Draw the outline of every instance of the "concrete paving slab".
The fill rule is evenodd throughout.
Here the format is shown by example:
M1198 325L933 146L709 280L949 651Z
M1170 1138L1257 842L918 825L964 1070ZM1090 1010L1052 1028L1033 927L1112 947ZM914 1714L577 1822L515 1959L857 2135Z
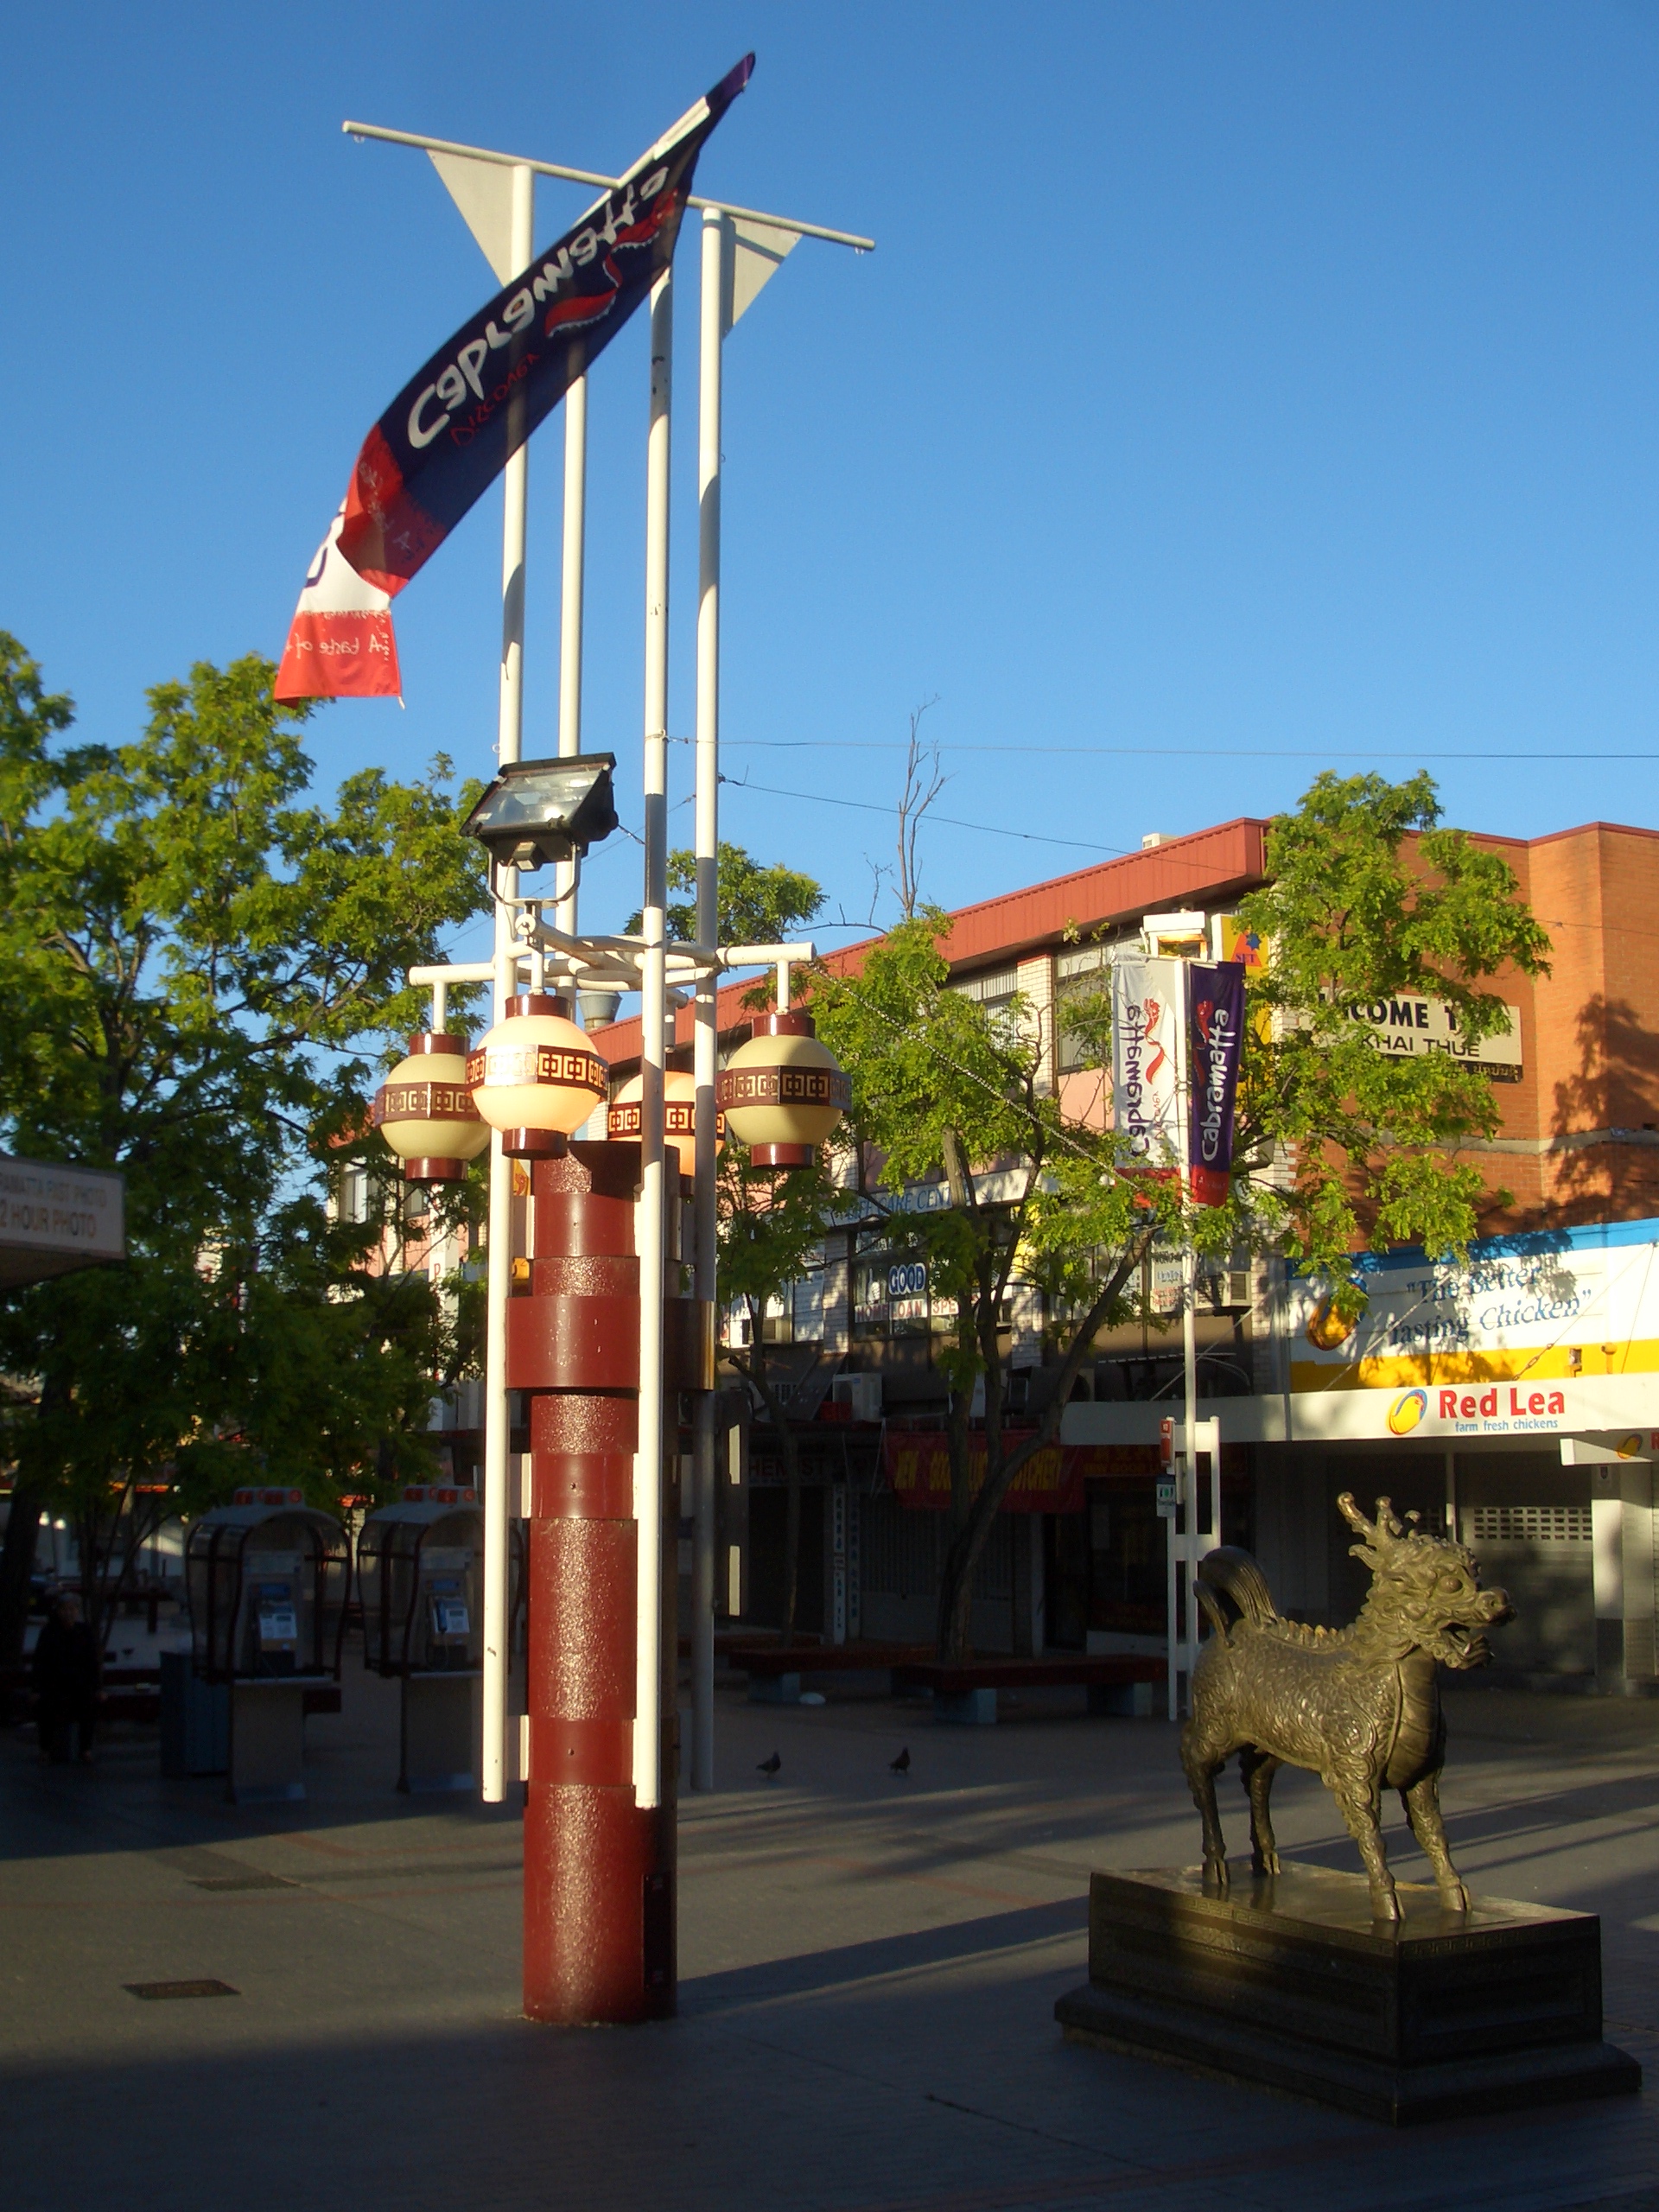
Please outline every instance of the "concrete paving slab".
M395 1796L396 1703L383 1683L349 1675L343 1713L310 1721L304 1806L230 1808L212 1782L163 1782L152 1733L120 1732L89 1770L41 1769L22 1735L0 1748L0 2070L7 2212L52 2212L90 2198L133 2212L272 2212L597 2205L877 2212L1035 2212L1089 2205L1212 2209L1218 2197L1266 2212L1499 2206L1510 2212L1659 2206L1659 2139L1650 2096L1397 2135L1319 2108L1065 2044L1051 2019L1053 1999L1084 1974L1089 1870L1191 1861L1198 1840L1166 1723L1079 1718L1074 1700L1030 1696L988 1731L934 1730L921 1707L854 1696L814 1708L748 1707L738 1685L721 1690L716 1792L682 1801L681 2018L645 2030L559 2033L518 2018L519 1828L512 1812ZM1455 1689L1446 1806L1454 1852L1477 1889L1602 1913L1610 2037L1659 2064L1659 1708ZM1274 1798L1281 1847L1303 1859L1348 1867L1353 1850L1317 1782L1285 1773ZM123 1984L209 1977L231 1984L236 1999L141 2002ZM1389 1847L1402 1876L1424 1872L1395 1813ZM1235 1847L1246 1843L1243 1791L1226 1815ZM775 1749L783 1761L774 1781L754 1770ZM887 1771L908 1744L911 1774Z

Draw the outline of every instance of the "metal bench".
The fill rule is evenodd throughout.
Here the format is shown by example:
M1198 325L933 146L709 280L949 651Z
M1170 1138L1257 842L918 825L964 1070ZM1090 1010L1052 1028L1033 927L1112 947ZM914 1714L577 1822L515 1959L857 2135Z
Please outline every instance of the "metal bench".
M844 1644L733 1646L726 1654L729 1665L748 1673L750 1701L776 1703L798 1703L807 1677L874 1671L888 1673L890 1679L899 1666L927 1658L929 1646L856 1642Z
M1166 1680L1164 1660L1132 1654L987 1657L948 1665L931 1659L903 1662L893 1669L894 1692L931 1690L936 1720L990 1726L996 1720L998 1690L1058 1686L1083 1686L1090 1714L1125 1717L1151 1717L1154 1688Z

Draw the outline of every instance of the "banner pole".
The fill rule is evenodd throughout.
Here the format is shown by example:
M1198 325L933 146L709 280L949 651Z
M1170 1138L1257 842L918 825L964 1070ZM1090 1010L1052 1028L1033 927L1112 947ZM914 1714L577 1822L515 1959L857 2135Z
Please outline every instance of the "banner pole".
M703 213L701 238L699 391L699 594L697 619L695 837L697 939L705 946L717 944L718 750L720 631L721 358L728 224L718 210ZM691 1787L702 1792L714 1789L714 1605L715 1579L715 1406L712 1389L697 1395L694 1452L695 1507L691 1620L692 1726ZM697 983L695 1015L696 1299L711 1307L717 1294L716 1086L718 1053L717 976L703 975Z
M651 294L650 408L647 455L646 569L645 669L641 1159L639 1245L640 1302L639 1425L634 1490L637 1546L636 1663L633 1770L636 1806L653 1811L662 1801L662 1514L665 1430L664 1340L667 1185L664 1173L665 964L670 456L672 310L671 272L664 270Z
M585 575L585 523L588 398L586 375L576 378L565 394L564 452L561 594L558 751L561 757L576 756L582 750L582 665ZM577 866L573 861L556 863L556 888L559 927L569 936L578 934Z
M511 1276L511 1240L513 1162L504 1153L499 1131L491 1139L487 1230L484 1467L484 1549L481 1782L484 1802L504 1802L509 1657L508 1647L510 1403L506 1383L505 1332ZM502 622L497 753L503 768L520 759L522 747L524 609L528 449L525 444L507 461L504 473ZM502 1020L516 981L516 944L512 907L498 897L494 910L493 980L494 1020ZM518 164L512 171L512 257L515 274L528 266L533 254L534 175L528 165ZM502 870L498 888L509 899L517 894L517 870Z
M1185 1575L1185 1606L1186 1704L1191 1711L1192 1678L1198 1647L1196 1605L1199 1484L1197 1463L1196 1379L1196 1256L1189 1230L1183 1250L1183 1331L1185 1473L1182 1498Z

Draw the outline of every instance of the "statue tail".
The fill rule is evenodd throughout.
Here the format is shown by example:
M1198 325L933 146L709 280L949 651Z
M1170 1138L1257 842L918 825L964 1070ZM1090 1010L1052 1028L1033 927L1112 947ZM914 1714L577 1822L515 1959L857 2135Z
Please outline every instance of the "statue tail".
M1277 1615L1266 1580L1251 1554L1239 1547L1221 1546L1211 1551L1198 1562L1198 1593L1200 1605L1217 1634L1226 1642L1230 1630L1243 1621L1256 1626L1275 1619Z

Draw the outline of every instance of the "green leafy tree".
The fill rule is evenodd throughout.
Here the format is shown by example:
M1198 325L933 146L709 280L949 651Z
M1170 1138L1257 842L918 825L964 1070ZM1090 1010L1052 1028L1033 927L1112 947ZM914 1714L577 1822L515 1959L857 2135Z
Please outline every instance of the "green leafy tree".
M753 861L744 848L722 842L717 847L717 934L721 944L776 943L816 917L824 905L822 887L811 877L780 863L766 865ZM690 849L676 849L668 855L667 881L671 897L666 910L668 936L676 942L696 942L696 855ZM637 910L625 926L629 933L639 931L643 916Z
M755 1389L774 1427L784 1463L786 1484L784 1645L793 1642L798 1606L802 1478L798 1443L770 1369L765 1327L767 1303L800 1279L820 1251L826 1230L844 1211L846 1194L833 1188L821 1160L810 1168L780 1172L754 1167L740 1147L732 1147L722 1162L718 1202L719 1280L722 1303L743 1306L748 1320L748 1344L727 1348L731 1365Z
M859 976L815 977L812 1001L821 1033L854 1078L852 1132L877 1167L878 1188L943 1179L953 1203L906 1230L931 1268L934 1298L955 1300L955 1326L942 1354L950 1391L950 1522L936 1624L942 1657L966 1654L974 1569L1013 1480L1057 1435L1064 1407L1098 1332L1135 1311L1143 1262L1155 1238L1190 1239L1202 1255L1268 1244L1325 1274L1352 1311L1363 1302L1349 1263L1357 1244L1421 1241L1434 1254L1465 1247L1493 1195L1456 1147L1497 1125L1487 1079L1450 1058L1384 1058L1345 1009L1354 1003L1416 990L1446 999L1471 1037L1491 1033L1502 1001L1479 987L1505 966L1537 973L1548 945L1503 861L1440 827L1432 781L1321 777L1268 840L1269 887L1244 903L1243 915L1271 944L1267 974L1251 978L1233 1192L1225 1205L1183 1211L1177 1182L1132 1170L1116 1133L1067 1113L1044 1079L1044 1042L1031 1009L1020 1002L994 1015L949 986L942 912L920 913L871 949ZM1058 1370L1036 1427L1007 1433L1000 1332L1004 1303L1017 1274L1046 1293ZM1066 1027L1109 1060L1110 998L1105 990L1067 1005ZM974 1384L984 1381L983 1473L973 1466L969 1438ZM1011 1169L1015 1194L987 1202L975 1171Z
M16 1479L0 1588L0 1660L16 1649L35 1519L48 1503L75 1520L93 1624L111 1559L134 1557L143 1516L206 1501L238 1476L298 1480L321 1498L378 1465L418 1462L445 1319L429 1284L375 1281L362 1267L384 1224L330 1221L322 1200L387 1033L419 1023L423 1004L403 982L406 967L438 957L442 934L486 903L444 761L411 783L364 771L342 782L331 806L308 798L312 766L299 741L308 713L272 702L270 664L253 657L155 689L144 736L127 746L62 743L73 714L14 639L0 632L0 956L10 985L0 1004L0 1130L18 1154L122 1171L126 1185L128 1261L29 1287L0 1306L0 1370L18 1380L5 1423Z
M1445 1001L1469 1042L1490 1036L1505 1021L1502 996L1481 987L1504 968L1531 976L1546 971L1549 942L1501 856L1443 827L1433 779L1424 772L1395 785L1373 774L1345 779L1327 772L1313 782L1296 813L1276 819L1268 839L1268 885L1241 903L1241 916L1269 947L1267 971L1251 979L1239 1128L1240 1178L1282 1217L1281 1249L1327 1276L1350 1319L1363 1302L1347 1262L1356 1247L1419 1241L1435 1254L1466 1245L1484 1208L1509 1196L1490 1189L1478 1166L1454 1155L1462 1141L1492 1137L1501 1120L1490 1081L1475 1064L1441 1054L1384 1057L1350 1009L1412 993ZM1265 1183L1275 1160L1291 1162L1294 1182L1282 1201Z
M1057 1433L1061 1409L1098 1330L1125 1311L1153 1236L1175 1209L1170 1186L1122 1173L1115 1136L1068 1123L1042 1084L1040 1037L1020 1005L998 1020L949 985L949 966L937 948L948 918L926 909L873 948L858 977L815 976L812 1002L821 1034L853 1077L852 1133L879 1160L878 1189L943 1179L950 1192L950 1209L905 1220L904 1243L926 1258L933 1300L955 1306L954 1326L940 1353L950 1390L950 1529L939 1591L937 1637L941 1656L957 1659L968 1652L973 1572L1014 1478ZM1007 1434L1001 1339L1003 1309L1016 1273L1039 1265L1082 1301L1048 1405L1034 1431ZM981 1197L976 1171L1009 1166L1018 1184L1015 1198L992 1204ZM974 1468L969 1431L976 1383L984 1384L984 1466ZM1098 1276L1090 1271L1100 1254L1110 1255Z

